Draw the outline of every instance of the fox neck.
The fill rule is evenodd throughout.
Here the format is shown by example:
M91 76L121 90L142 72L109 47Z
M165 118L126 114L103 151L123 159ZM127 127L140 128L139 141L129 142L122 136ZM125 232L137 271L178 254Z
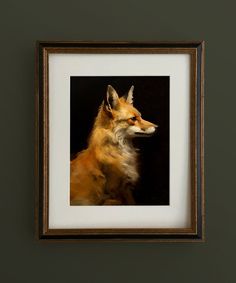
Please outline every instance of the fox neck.
M139 177L137 167L137 150L133 146L131 139L125 138L122 134L118 133L102 128L96 128L92 133L90 140L88 149L93 153L99 163L103 165L108 165L109 170L117 173L117 175L121 175L126 176L126 181L133 184L135 183Z
M116 128L111 121L107 121L103 124L100 119L99 114L93 128L89 141L88 149L89 149L95 154L96 158L100 163L109 165L109 168L113 167L118 169L118 171L123 172L122 174L127 176L127 180L133 183L138 179L137 164L137 150L133 146L132 139L126 137L125 132L120 129Z
M91 134L89 141L89 148L94 147L98 147L98 145L102 151L103 146L104 147L108 147L109 146L119 148L122 152L123 150L125 151L129 150L136 151L136 150L133 146L132 139L127 137L122 129L118 129L114 128L109 129L101 127L94 127Z

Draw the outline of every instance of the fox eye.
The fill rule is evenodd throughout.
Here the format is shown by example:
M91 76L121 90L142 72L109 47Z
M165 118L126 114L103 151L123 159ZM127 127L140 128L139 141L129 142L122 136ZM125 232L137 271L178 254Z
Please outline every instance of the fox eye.
M129 118L133 121L136 121L137 119L135 115L134 117Z

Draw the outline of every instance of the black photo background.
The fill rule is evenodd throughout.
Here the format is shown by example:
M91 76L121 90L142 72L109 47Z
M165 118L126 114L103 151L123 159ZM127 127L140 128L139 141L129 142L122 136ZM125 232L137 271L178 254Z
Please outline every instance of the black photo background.
M70 150L72 159L75 154L87 147L87 140L93 125L94 120L105 95L108 84L112 85L120 96L126 93L133 84L134 86L134 106L141 112L144 119L154 123L159 126L155 135L149 138L137 138L133 140L136 147L140 149L139 155L140 171L140 179L135 188L134 195L137 205L169 205L169 77L165 76L155 77L139 77L71 77L71 107Z

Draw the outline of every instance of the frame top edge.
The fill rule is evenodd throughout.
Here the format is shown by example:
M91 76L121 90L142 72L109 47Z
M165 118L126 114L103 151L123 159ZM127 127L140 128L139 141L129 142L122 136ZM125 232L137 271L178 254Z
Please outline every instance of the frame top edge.
M205 41L204 40L194 41L80 41L76 40L68 41L61 41L57 40L53 41L37 40L36 42L36 46L44 48L56 47L57 48L74 47L72 48L81 47L87 47L85 48L94 47L98 47L105 48L112 47L139 48L154 47L152 48L158 47L163 48L182 48L180 47L189 48L197 48L204 45Z

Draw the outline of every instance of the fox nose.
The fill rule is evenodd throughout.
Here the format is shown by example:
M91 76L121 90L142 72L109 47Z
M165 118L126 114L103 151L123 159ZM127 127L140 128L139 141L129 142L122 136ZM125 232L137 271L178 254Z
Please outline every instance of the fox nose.
M154 129L154 133L158 132L157 131L158 125L154 124L153 125Z

